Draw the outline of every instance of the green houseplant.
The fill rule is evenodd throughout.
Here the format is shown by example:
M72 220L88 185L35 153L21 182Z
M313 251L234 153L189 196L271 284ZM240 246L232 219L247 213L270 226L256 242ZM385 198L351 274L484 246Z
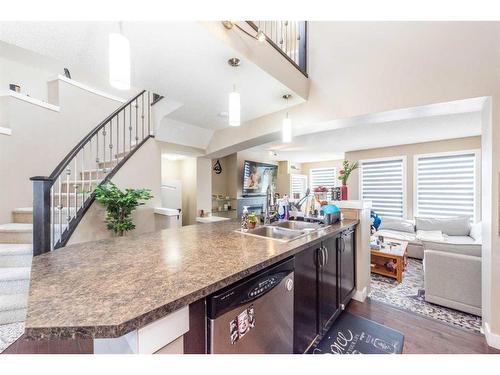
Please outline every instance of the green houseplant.
M134 210L140 205L145 204L141 201L152 199L153 197L149 189L126 189L122 191L114 184L108 181L95 189L95 199L106 208L106 220L107 228L119 236L123 236L125 232L134 229L135 225L132 220L131 215Z
M343 200L347 200L348 196L347 181L351 173L359 167L357 166L359 166L357 161L352 163L351 164L348 160L344 160L343 163L343 169L339 171L339 174L338 179L342 182L341 193L341 199Z

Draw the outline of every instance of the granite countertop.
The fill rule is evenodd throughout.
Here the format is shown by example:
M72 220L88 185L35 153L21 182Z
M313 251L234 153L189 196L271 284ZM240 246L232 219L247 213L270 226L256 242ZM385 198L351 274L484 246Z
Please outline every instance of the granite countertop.
M77 244L38 256L33 259L25 334L32 339L59 338L107 338L118 337L152 322L207 295L304 249L326 236L357 223L357 220L345 220L301 238L285 243L238 233L239 221L233 220L225 222L195 225L139 235Z

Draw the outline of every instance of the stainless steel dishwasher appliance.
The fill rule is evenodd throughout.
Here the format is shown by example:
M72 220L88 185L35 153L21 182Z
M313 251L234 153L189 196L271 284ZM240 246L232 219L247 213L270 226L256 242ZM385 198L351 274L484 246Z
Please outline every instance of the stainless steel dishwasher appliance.
M250 277L232 285L212 295L207 298L208 336L208 352L216 354L246 354L293 353L293 317L294 295L294 262L293 258L270 267Z

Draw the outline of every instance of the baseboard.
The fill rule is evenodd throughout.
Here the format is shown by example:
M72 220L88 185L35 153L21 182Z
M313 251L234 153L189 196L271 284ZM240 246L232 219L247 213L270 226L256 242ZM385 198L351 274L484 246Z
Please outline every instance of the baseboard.
M363 290L360 291L356 289L356 290L352 298L357 301L362 302L364 302L367 296L367 289L366 285L363 289Z
M485 321L483 325L484 329L484 334L488 345L493 348L500 349L500 335L498 334L492 333L489 324Z

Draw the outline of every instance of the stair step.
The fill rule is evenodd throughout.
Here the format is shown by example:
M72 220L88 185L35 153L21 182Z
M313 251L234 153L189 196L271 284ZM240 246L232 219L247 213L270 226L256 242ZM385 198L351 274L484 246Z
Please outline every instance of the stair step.
M82 203L86 201L90 195L90 193L81 194L81 193L69 193L62 192L64 193L53 193L54 198L54 202L55 206L61 205L63 208L63 215L68 212L68 205L69 207L69 212L73 215L75 212L75 205L77 210L81 207ZM56 207L54 212L56 215L59 211Z
M33 255L32 244L0 244L0 268L11 267L30 267L31 265ZM2 271L0 269L0 274Z
M82 186L84 187L86 192L88 192L90 188L92 192L96 186L102 181L100 180L78 180L76 181L69 181L69 183L63 182L61 185L61 191L64 192L68 191L67 187L69 186L69 192L75 192L75 185L77 188L77 192L81 193L81 190Z
M118 164L118 160L117 159L113 159L111 160L103 161L98 163L98 167L101 169L111 169L117 165Z
M33 217L33 208L31 207L25 207L23 208L18 208L12 211L13 222L16 223L32 223Z
M18 294L0 295L0 324L7 324L17 322L23 322L26 318L26 313L28 296L27 293L20 293Z
M21 244L32 243L33 229L33 225L26 223L8 223L6 224L0 224L0 243L6 243L10 244L14 243Z
M101 169L91 169L80 172L80 177L83 179L88 179L86 180L92 179L96 180L97 179L102 179L106 177L109 172L109 169L105 169L99 168Z
M0 295L27 293L29 289L29 283L30 277L31 267L7 267L1 269L0 276Z

